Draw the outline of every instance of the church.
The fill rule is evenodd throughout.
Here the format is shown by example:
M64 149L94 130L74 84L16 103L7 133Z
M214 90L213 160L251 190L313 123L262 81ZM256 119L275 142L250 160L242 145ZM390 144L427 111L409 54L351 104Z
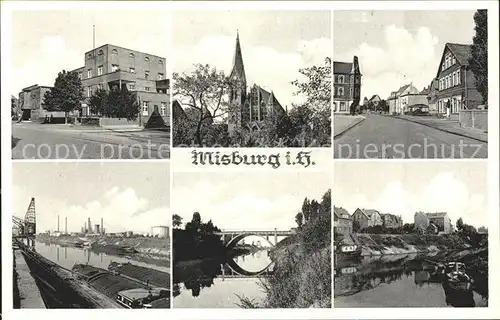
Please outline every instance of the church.
M231 104L228 120L228 131L233 132L239 129L246 129L252 131L259 131L264 129L266 119L275 112L277 114L286 114L286 110L281 105L275 96L273 91L269 92L256 84L249 88L247 86L245 71L239 37L239 33L237 33L235 50L234 54L233 65L229 78L232 85L229 97Z

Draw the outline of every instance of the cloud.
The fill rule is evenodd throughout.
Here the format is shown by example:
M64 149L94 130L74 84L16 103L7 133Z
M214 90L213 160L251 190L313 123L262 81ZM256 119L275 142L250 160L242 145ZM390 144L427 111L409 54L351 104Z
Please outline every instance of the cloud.
M383 42L375 44L364 42L346 52L336 54L336 60L345 61L352 61L352 55L358 55L362 76L362 95L369 97L378 93L385 100L390 92L396 90L403 85L412 82L419 89L429 85L436 71L441 52L437 47L439 39L433 35L430 29L426 27L421 27L414 32L390 24L384 30Z
M241 39L242 54L247 78L247 85L257 84L268 90L272 90L283 105L291 106L291 103L301 103L305 98L294 95L296 89L290 82L301 77L297 70L313 65L322 64L325 58L331 55L331 40L324 38L319 38L308 41L301 40L296 43L296 50L288 52L280 51L268 46L259 46ZM206 35L193 45L174 45L174 52L173 67L175 72L192 72L194 63L208 64L222 70L228 75L231 71L235 46L235 37L218 34Z
M447 212L453 224L461 217L466 223L478 226L487 225L487 204L485 195L477 193L469 188L455 173L446 171L436 175L426 183L424 187L413 191L399 181L380 182L379 193L366 194L361 190L346 190L341 183L336 183L335 192L336 205L344 207L352 214L356 208L376 209L383 213L390 213L402 216L404 223L413 223L414 213L418 211L431 212Z

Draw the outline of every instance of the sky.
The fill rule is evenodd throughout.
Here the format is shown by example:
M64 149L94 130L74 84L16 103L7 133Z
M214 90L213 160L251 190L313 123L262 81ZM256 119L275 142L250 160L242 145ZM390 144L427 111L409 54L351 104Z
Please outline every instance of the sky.
M57 229L57 216L60 216L60 231L64 231L64 218L68 218L68 232L78 232L90 216L92 224L100 224L101 216L104 220L104 226L108 232L121 232L129 230L140 233L151 232L151 226L158 225L170 225L171 217L169 206L170 177L168 164L162 163L88 163L69 163L45 162L31 163L15 162L13 166L13 215L23 218L30 202L31 197L35 197L37 232L53 231Z
M334 167L334 186L332 190L334 205L345 208L351 214L358 208L375 209L382 213L401 215L404 223L413 223L414 213L418 211L431 212L447 212L453 224L461 217L465 223L478 227L488 225L487 182L487 163L483 161L428 162L366 162L336 163Z
M229 75L232 68L237 32L239 30L240 42L248 87L256 83L268 91L273 90L274 94L283 106L291 107L291 102L300 103L305 98L298 96L294 96L295 88L290 82L299 78L299 69L314 65L322 65L326 57L332 57L330 11L236 11L202 12L191 11L174 13L173 22L173 72L191 72L195 63L208 64Z
M382 99L387 99L391 91L395 91L405 84L412 83L420 90L429 85L436 74L444 48L446 42L465 44L471 44L475 34L473 17L475 11L334 11L334 61L352 62L354 54L358 56L362 78L361 96L369 98L377 93Z
M296 227L295 216L301 209L305 198L321 200L322 195L331 187L331 180L328 174L315 172L285 173L228 172L220 173L174 173L173 178L172 205L172 212L182 216L184 223L191 221L194 212L199 212L203 221L212 220L215 225L224 230L233 230L237 229L246 230L253 229L262 230L275 229L288 230L292 227Z
M84 65L84 53L93 49L93 25L95 25L95 43L96 47L106 44L111 44L164 57L168 57L168 16L165 12L102 11L17 11L12 13L12 75L18 75L9 82L11 94L16 96L23 88L36 84L48 86L52 86L58 73L62 70L73 70ZM167 59L167 69L169 68Z

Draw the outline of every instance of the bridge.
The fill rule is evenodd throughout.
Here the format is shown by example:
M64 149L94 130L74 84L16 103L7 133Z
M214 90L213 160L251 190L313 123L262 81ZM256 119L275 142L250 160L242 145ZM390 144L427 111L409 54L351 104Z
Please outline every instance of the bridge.
M233 230L221 230L220 232L216 232L217 235L221 236L224 243L226 247L231 248L235 246L238 242L247 237L252 236L257 236L262 238L268 242L272 247L278 244L277 236L286 237L290 236L295 233L295 229L287 230L279 230L275 229L262 230L252 229L243 230L239 229ZM270 241L270 237L273 237L274 243Z
M35 202L35 198L32 198L27 209L24 219L22 219L13 215L12 217L13 227L13 238L26 238L29 246L34 246L34 241L36 233L36 219Z

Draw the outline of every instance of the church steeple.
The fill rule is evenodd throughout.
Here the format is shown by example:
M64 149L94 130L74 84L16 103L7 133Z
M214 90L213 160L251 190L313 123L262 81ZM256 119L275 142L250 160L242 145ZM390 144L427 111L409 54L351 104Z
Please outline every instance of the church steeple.
M234 56L233 61L233 67L230 76L231 79L236 79L245 83L246 85L246 78L243 61L240 43L239 36L239 31L237 31L236 43Z

